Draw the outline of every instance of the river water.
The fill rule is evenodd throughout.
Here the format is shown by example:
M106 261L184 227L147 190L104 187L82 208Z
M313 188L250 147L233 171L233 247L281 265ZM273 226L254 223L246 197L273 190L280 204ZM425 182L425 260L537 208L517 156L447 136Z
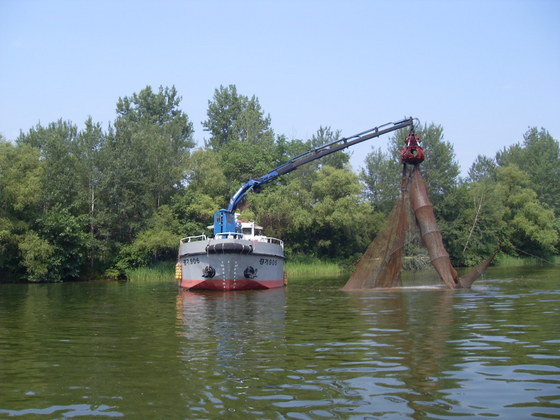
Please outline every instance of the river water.
M50 284L0 284L0 418L57 418L196 419L200 418L289 419L437 418L496 417L511 419L560 418L560 268L525 267L521 268L493 268L468 291L451 291L440 288L433 273L418 273L406 279L407 288L348 293L340 291L345 278L292 280L287 288L266 291L193 293L179 291L174 282L101 282Z

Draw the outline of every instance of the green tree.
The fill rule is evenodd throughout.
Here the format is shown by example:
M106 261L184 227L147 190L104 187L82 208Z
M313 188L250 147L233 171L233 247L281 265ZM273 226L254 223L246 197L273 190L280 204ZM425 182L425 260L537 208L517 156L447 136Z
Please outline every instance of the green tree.
M186 114L178 108L182 99L178 96L175 87L167 88L160 87L158 93L154 93L148 85L146 88L131 97L119 98L117 105L117 117L115 124L117 142L130 143L131 148L137 155L129 157L140 159L139 164L144 166L146 173L143 181L147 183L147 188L155 202L156 207L168 202L176 187L182 180L186 160L188 159L190 149L194 148L193 133L193 127ZM128 155L121 158L128 159Z
M312 136L309 140L305 141L298 139L287 141L284 136L278 136L276 143L276 152L272 154L276 157L274 166L279 166L304 153L336 141L340 138L340 131L333 131L328 127L320 127ZM330 166L339 169L350 169L349 162L350 157L345 151L340 151L303 165L293 172L275 181L275 184L284 184L297 177L300 181L302 187L310 189L316 175L322 166ZM272 166L263 173L263 174L271 170Z
M270 116L265 116L258 99L254 96L250 98L239 94L235 85L230 85L226 87L222 86L215 90L213 100L209 101L207 113L208 119L202 123L204 129L210 133L211 137L207 142L208 146L216 150L235 142L246 142L258 144L264 149L274 145L274 135L270 125Z
M410 130L399 130L390 140L389 150L386 154L380 148L374 149L366 157L365 167L361 171L360 176L365 188L365 194L371 202L375 209L387 214L400 194L400 190L402 171L402 164L400 160L400 154ZM421 143L426 155L425 161L419 165L427 185L430 197L436 209L446 195L450 193L457 185L459 172L459 166L456 161L451 143L443 141L443 127L430 123L416 128L416 132L420 137Z
M528 174L515 165L510 165L498 168L498 180L497 193L503 198L505 230L505 237L508 243L513 246L513 252L520 251L540 256L547 256L556 253L556 247L558 243L558 232L554 225L554 214L552 210L542 206L537 198L537 193L530 188L531 183Z
M402 164L391 155L382 151L380 147L372 150L366 157L364 168L361 169L360 178L364 185L364 194L375 210L387 214L390 212L395 202L400 195L400 191Z
M379 227L375 222L370 204L362 201L362 190L357 176L348 169L338 169L328 166L324 166L319 173L317 181L313 184L312 191L315 202L313 214L312 236L318 247L318 253L319 257L340 258L347 258L365 250L375 232Z
M185 113L179 109L180 100L174 88L160 88L158 93L147 87L139 93L120 99L117 104L117 119L107 133L90 119L86 121L84 130L80 131L70 122L60 120L45 127L38 125L19 137L16 147L0 140L0 239L0 269L3 275L24 276L34 281L57 281L84 276L88 265L91 272L95 266L102 270L111 264L121 246L133 241L146 247L147 236L154 233L151 219L161 216L157 210L172 203L176 194L184 189L184 176L190 150L194 145L192 138L193 129Z
M18 145L28 145L38 149L41 157L44 161L44 176L42 180L43 198L46 207L51 207L57 204L62 204L63 206L75 208L79 200L80 189L79 180L76 176L80 163L77 153L77 142L78 130L76 126L70 122L59 120L45 127L38 125L25 134L21 134L17 140Z
M86 232L87 217L81 216L75 216L66 208L61 205L57 204L47 211L37 220L35 227L40 239L52 249L52 252L46 260L48 263L48 271L42 275L41 281L61 281L75 279L79 278L84 271L87 262L88 248L91 244L89 235Z
M21 258L21 263L25 270L25 276L28 281L36 282L45 281L48 279L49 270L52 264L51 258L55 253L54 247L46 240L40 237L36 232L29 230L22 235L19 241L18 246Z
M84 223L83 218L72 215L69 210L58 204L44 212L31 226L16 234L17 244L17 256L19 268L15 272L20 276L30 281L37 282L55 282L79 278L83 270L86 260L89 237L84 231Z
M225 175L221 162L220 154L216 151L209 148L195 150L188 160L185 178L189 189L187 190L210 196L219 201L223 201L229 192L230 188L229 182Z
M38 149L29 145L16 146L0 139L0 281L12 280L21 276L25 270L22 262L21 245L22 241L34 222L42 213L44 161L40 160L40 153ZM29 241L34 240L30 236Z
M190 149L195 145L192 139L192 125L185 114L179 108L180 101L175 88L160 88L158 93L154 93L149 86L137 94L120 99L117 104L117 119L101 150L103 163L99 197L102 210L103 235L115 245L131 242L145 226L145 221L151 217L161 205L170 204L173 195L180 189Z
M178 228L177 232L183 237L210 233L207 227L212 225L214 212L220 207L216 198L190 188L175 196L172 205L173 214L177 223Z
M87 222L84 227L89 226L90 245L88 246L90 266L92 271L99 253L99 249L103 247L103 242L98 241L96 246L92 245L94 238L98 238L97 194L101 178L102 162L101 151L107 138L100 125L94 123L90 117L85 123L85 129L79 132L74 124L60 120L45 127L38 125L18 138L18 145L34 147L39 151L44 170L41 180L42 186L42 200L45 212L60 205L82 221L85 215Z
M495 181L496 175L497 165L495 160L482 155L478 155L475 161L471 166L468 172L468 181L473 182L480 182L489 179L494 179Z
M178 238L179 225L172 212L171 208L166 205L160 207L156 213L146 222L147 228L138 234L132 243L125 246L121 249L119 259L117 266L123 272L129 268L144 266L148 266L160 261L167 261L175 259L179 243Z
M462 183L442 200L439 209L440 218L439 227L445 240L445 245L455 266L474 266L492 254L500 245L503 240L505 227L503 199L497 192L497 185L495 180L487 178L478 182Z
M213 100L209 101L207 113L208 119L202 123L211 136L207 143L208 148L218 154L215 163L223 171L227 184L225 190L224 205L232 194L249 179L262 176L278 165L279 151L276 146L273 132L270 126L270 116L265 116L257 98L238 94L235 84L227 87L220 86L215 92ZM204 192L209 193L213 189ZM214 170L214 174L218 171Z
M89 232L89 237L90 245L88 248L88 255L90 275L93 275L97 264L99 264L102 256L105 245L100 238L99 229L100 223L98 213L98 194L101 182L101 169L103 165L101 151L104 146L106 139L106 135L103 131L99 123L94 123L90 117L85 123L85 129L79 132L76 141L77 150L76 155L79 163L75 174L80 192L77 205L80 209L80 214L86 218Z
M452 144L444 140L443 129L440 125L430 123L416 128L415 131L420 136L421 144L426 156L424 161L420 165L423 176L427 184L431 200L436 208L440 201L457 186L460 169L456 160ZM404 146L406 138L409 133L405 130L401 130L392 138L391 153L395 160L400 159L400 152Z
M39 150L29 145L17 146L7 142L0 141L0 216L29 221L33 220L42 207L42 201L44 169L44 165L40 157Z
M320 127L312 137L310 140L311 147L320 147L331 143L340 139L341 135L340 130L334 131L329 127ZM338 169L342 169L348 165L350 160L350 155L344 151L340 151L324 157L317 161L316 166L320 167L326 165L328 165Z
M309 142L306 142L300 139L287 140L286 136L282 135L278 135L276 141L276 158L278 163L282 164L299 155L310 150Z
M312 240L309 235L313 220L313 199L310 189L302 185L302 177L284 177L284 182L264 189L260 194L249 196L250 207L241 212L242 219L255 220L262 224L267 235L284 240L290 253L313 254L315 250L307 248Z
M533 127L526 132L523 137L523 142L515 144L497 153L496 158L499 165L503 167L512 164L517 165L521 170L525 172L530 183L530 187L535 191L540 202L554 210L557 217L560 215L560 186L558 182L550 182L550 180L555 180L560 179L560 144L542 127L540 131Z
M102 165L100 151L103 146L106 139L106 135L103 131L99 123L94 123L90 117L85 123L85 129L79 132L76 141L76 157L80 163L76 175L79 181L80 189L81 193L80 197L82 202L80 205L83 213L89 214L91 225L91 229L93 232L96 211L97 191L99 187L101 175L100 169Z
M356 175L348 169L339 169L326 165L318 172L311 175L311 187L308 186L310 176L296 173L289 177L286 182L264 190L260 195L250 195L251 211L241 213L244 218L255 217L265 228L267 234L284 239L289 253L308 255L323 258L345 259L362 252L367 246L379 224L369 204L364 202L361 197L361 186Z
M229 197L245 182L249 179L259 177L267 173L278 165L274 158L274 154L262 149L260 145L254 143L242 142L232 142L220 149L220 165L229 184Z

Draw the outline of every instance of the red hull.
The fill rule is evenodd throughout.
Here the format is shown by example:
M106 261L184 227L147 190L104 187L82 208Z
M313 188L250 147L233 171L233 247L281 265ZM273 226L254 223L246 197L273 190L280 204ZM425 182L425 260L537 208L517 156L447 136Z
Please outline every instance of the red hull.
M283 287L284 285L284 280L275 280L261 281L245 279L234 280L232 279L221 280L217 279L211 279L207 280L186 280L180 281L180 286L190 290L215 290L226 291L241 290L264 289L269 289Z

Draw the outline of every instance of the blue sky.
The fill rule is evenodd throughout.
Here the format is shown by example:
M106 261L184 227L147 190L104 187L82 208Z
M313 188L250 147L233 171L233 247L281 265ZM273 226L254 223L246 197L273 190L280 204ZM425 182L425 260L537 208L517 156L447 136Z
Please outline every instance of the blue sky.
M0 0L0 133L10 141L40 122L43 126L60 118L71 121L81 128L88 115L105 127L114 120L117 100L150 86L175 86L182 97L182 107L195 126L195 139L200 146L208 136L200 124L205 119L208 102L220 85L235 84L240 94L257 96L264 111L270 115L275 133L307 140L320 126L329 126L347 136L409 115L419 118L422 123L436 123L444 128L444 139L451 142L464 175L478 154L492 157L502 148L520 141L529 127L546 128L555 139L560 140L560 0L553 0L339 1L286 0L278 1L165 1L52 0L48 1ZM354 147L351 163L357 170L372 146L386 146L387 137Z

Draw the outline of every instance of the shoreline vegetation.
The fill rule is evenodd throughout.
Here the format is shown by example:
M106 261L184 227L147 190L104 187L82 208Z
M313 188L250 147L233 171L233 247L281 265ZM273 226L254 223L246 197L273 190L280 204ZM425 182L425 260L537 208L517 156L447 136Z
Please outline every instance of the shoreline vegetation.
M207 140L197 146L193 122L181 107L182 99L175 87L146 88L137 93L117 99L115 118L107 130L90 116L81 127L62 118L44 125L40 123L11 140L0 136L0 282L57 282L102 279L127 279L174 278L172 261L177 257L177 239L206 232L216 210L227 207L228 198L250 179L257 179L281 163L339 141L342 133L327 126L304 138L291 138L274 130L257 97L240 94L235 85L217 87L208 103L207 119L201 122ZM511 256L536 256L546 259L560 254L560 183L549 181L560 178L560 145L545 128L530 127L518 140L490 157L479 155L463 178L451 142L445 141L441 124L426 121L413 127L428 157L421 168L446 249L456 267L473 267L497 250ZM240 212L240 218L264 225L267 235L284 240L288 258L286 267L289 277L347 275L356 263L356 259L382 229L401 190L402 166L400 155L410 130L399 130L386 139L386 151L374 147L364 157L364 168L357 173L350 163L350 152L341 150L282 176L282 182L270 182L261 194L248 194ZM431 266L416 237L409 239L402 268L420 270Z
M312 277L328 277L339 276L351 273L351 268L341 263L334 262L312 261L296 261L292 262L288 261L285 265L285 270L288 274L288 280L294 280ZM162 262L150 267L143 267L126 270L126 277L128 281L136 282L145 281L167 281L175 279L175 266L176 262ZM560 257L557 256L547 261L541 259L528 257L522 258L503 255L497 257L493 266L506 267L532 266L537 265L560 264ZM407 271L415 271L413 270L404 270Z

